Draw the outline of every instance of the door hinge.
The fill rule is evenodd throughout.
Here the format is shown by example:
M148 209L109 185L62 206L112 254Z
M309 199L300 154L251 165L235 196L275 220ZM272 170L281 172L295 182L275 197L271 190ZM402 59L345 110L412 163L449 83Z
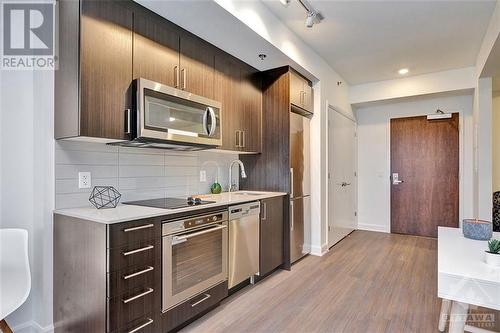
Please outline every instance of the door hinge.
M328 231L332 230L331 229L331 226L329 224L328 226Z
M357 212L355 210L354 215L356 218L357 216Z
M357 177L357 172L355 170L354 174L354 177Z
M329 172L328 174L328 179L332 178L331 177L331 174Z

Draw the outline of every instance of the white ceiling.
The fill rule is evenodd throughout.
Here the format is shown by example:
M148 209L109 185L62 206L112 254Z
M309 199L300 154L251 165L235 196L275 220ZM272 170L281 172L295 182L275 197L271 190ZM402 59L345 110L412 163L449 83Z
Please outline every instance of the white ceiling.
M285 9L278 0L261 0L284 23L320 55L340 74L351 84L356 84L402 77L396 72L401 68L410 68L409 76L465 67L473 66L496 2L487 0L473 1L347 1L308 0L312 5L324 15L325 19L311 29L305 27L305 11L296 0L291 0L291 4Z

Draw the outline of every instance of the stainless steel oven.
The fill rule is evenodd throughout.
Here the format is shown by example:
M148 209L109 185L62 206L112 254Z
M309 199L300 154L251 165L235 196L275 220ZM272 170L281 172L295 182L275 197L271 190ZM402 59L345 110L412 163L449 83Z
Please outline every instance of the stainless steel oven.
M136 90L135 103L137 110L137 140L144 142L150 142L178 144L186 144L194 146L220 146L222 142L222 110L221 103L178 89L145 79L141 78L136 80Z
M164 221L162 228L162 259L163 263L162 286L162 310L166 311L178 304L195 296L215 285L228 279L227 265L228 245L228 211L222 211L214 213L186 218L180 220Z

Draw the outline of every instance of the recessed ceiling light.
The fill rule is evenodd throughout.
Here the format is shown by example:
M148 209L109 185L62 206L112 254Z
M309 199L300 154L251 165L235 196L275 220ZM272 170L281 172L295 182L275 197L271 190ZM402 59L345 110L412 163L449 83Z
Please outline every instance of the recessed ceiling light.
M409 73L409 69L407 68L403 68L398 71L398 72L400 75L404 75Z

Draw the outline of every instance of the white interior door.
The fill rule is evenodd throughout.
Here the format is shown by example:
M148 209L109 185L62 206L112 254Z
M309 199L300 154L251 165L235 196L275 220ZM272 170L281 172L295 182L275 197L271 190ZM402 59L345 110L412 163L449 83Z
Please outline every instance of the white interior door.
M329 151L329 184L328 188L329 192L328 199L329 197L329 223L328 242L330 247L339 241L351 232L357 227L356 210L356 143L356 124L353 120L342 114L330 108L329 113L329 143L328 147Z

